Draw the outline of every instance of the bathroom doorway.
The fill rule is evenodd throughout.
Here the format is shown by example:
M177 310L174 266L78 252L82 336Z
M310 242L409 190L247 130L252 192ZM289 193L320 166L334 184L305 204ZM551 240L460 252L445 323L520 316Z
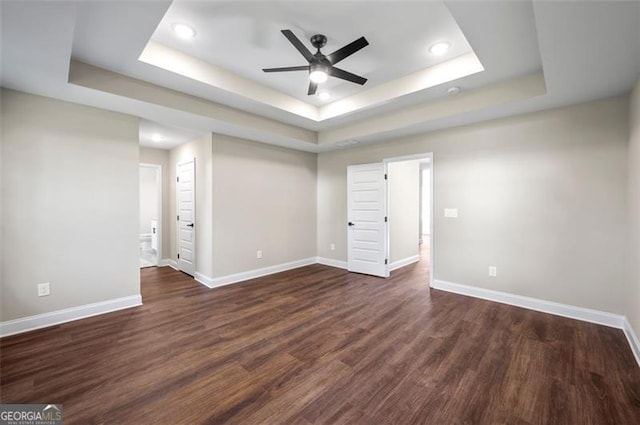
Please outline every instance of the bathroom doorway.
M139 222L140 246L140 268L157 266L162 255L161 250L161 225L162 221L161 212L162 198L161 165L147 164L141 163L139 169L139 176L140 218Z

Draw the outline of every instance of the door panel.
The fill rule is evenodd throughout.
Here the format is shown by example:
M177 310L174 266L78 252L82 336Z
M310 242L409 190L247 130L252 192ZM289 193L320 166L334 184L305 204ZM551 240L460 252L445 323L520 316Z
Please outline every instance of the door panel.
M386 261L386 224L385 220L386 208L386 191L385 168L383 163L348 166L348 223L348 267L349 271L384 277L388 276Z
M177 164L176 200L177 198L178 259L177 257L178 268L187 274L194 275L195 271L195 164L195 160Z

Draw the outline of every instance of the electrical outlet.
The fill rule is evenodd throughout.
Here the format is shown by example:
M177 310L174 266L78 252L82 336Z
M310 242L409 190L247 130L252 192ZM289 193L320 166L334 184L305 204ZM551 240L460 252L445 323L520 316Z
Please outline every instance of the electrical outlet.
M39 297L48 296L50 295L50 283L48 282L44 282L46 283L41 283L37 285L37 289L38 295Z
M492 277L496 277L497 275L497 267L495 266L489 266L489 276Z
M333 251L335 250L335 245L336 244L332 243L330 245L330 250Z
M256 254L256 258L259 259L261 259L263 255L262 250L258 250Z

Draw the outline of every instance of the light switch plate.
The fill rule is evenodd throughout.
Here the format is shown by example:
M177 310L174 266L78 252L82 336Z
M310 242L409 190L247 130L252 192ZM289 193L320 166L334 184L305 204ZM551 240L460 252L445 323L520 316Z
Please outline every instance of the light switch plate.
M444 217L447 218L457 218L458 216L458 209L456 208L445 208L444 211Z
M497 275L497 267L495 266L489 266L489 276L492 277L496 277Z
M261 259L263 255L262 250L258 250L256 255L257 259Z
M46 296L50 295L50 283L48 282L44 282L46 283L41 283L37 285L38 295L40 297Z

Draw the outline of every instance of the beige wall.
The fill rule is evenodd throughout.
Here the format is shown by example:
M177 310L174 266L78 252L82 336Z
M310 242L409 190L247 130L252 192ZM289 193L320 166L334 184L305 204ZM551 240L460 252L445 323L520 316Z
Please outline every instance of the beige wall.
M170 196L170 173L169 150L158 149L145 147L139 147L140 163L160 165L162 173L162 226L161 230L162 242L162 254L164 259L175 258L170 256L170 230L171 218L169 205L171 201Z
M195 159L195 165L196 177L195 181L196 203L195 220L196 272L208 277L212 276L212 147L212 134L208 133L192 141L172 149L169 155L170 200L169 204L170 218L170 259L177 260L176 207L176 172L178 164L184 162Z
M434 152L434 270L436 279L465 284L616 313L623 313L624 256L619 253L626 242L626 207L628 120L628 100L626 96L436 132L378 144L320 154L318 158L318 256L346 261L346 165L376 162L389 157ZM443 219L444 207L459 208L459 219ZM498 277L488 278L488 265L498 266ZM328 249L331 242L336 243L336 251Z
M316 256L316 155L225 136L213 134L213 278ZM256 259L256 250L263 250L263 259Z
M635 86L631 96L630 127L630 137L628 161L629 167L629 183L628 188L629 210L629 270L629 287L626 294L626 314L636 334L640 337L640 78Z
M3 89L1 98L2 192L3 211L2 224L4 231L2 242L1 320L5 321L87 304L140 294L139 272L138 169L138 119L128 116L93 108ZM38 298L36 284L50 281L52 295Z
M640 89L637 83L630 106L626 96L420 135L395 141L316 155L210 134L168 152L138 147L138 122L133 117L3 89L1 95L0 179L2 187L1 317L3 321L121 297L139 294L138 251L139 213L138 162L162 164L166 207L165 257L175 258L175 171L177 162L196 157L197 268L205 276L218 277L316 256L346 261L346 165L367 163L398 156L433 152L435 278L627 315L638 333L640 329L639 217L640 157ZM36 283L51 281L51 296L36 297ZM459 219L443 219L444 207L458 207ZM629 279L625 280L625 257L619 253L629 243ZM498 266L498 278L487 277L487 266ZM263 259L256 259L257 249L263 250Z
M389 235L389 262L393 265L396 261L404 260L418 255L420 218L420 160L411 161L392 162L388 164L387 172L388 176L388 203Z

